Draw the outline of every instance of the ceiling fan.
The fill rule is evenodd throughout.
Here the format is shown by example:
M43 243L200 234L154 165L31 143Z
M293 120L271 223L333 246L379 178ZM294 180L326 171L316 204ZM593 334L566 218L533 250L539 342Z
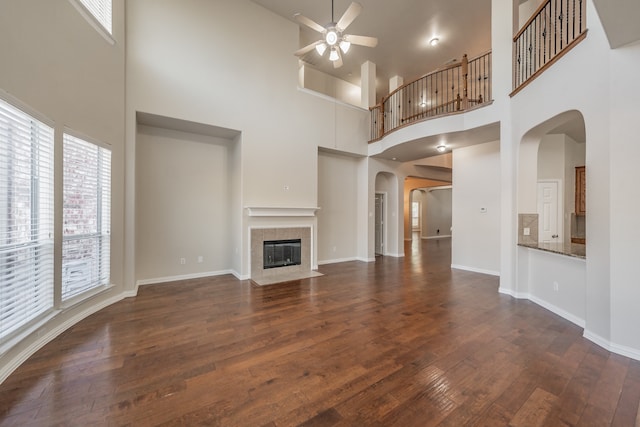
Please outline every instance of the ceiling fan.
M322 34L323 38L304 47L295 52L295 55L300 57L304 55L315 48L318 53L322 56L326 50L329 50L329 58L333 63L335 69L343 66L342 55L346 54L352 44L370 47L375 47L378 43L377 38L366 36L351 35L343 33L346 29L362 11L362 5L356 2L352 2L337 23L334 19L334 2L332 0L331 4L332 8L331 16L332 20L329 24L323 26L308 18L299 13L293 15L297 21Z

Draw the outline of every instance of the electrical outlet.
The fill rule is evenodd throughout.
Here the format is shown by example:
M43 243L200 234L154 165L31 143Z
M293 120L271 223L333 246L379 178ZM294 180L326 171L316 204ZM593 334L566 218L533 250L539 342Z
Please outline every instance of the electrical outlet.
M180 263L181 265L185 265L186 263L186 258L180 258Z
M559 290L559 285L557 281L554 281L553 284L553 288L555 292L558 292Z
M529 236L530 234L530 228L526 227L523 230L523 235L525 236Z
M198 260L197 258L198 263L202 263L203 261L203 256L198 256Z

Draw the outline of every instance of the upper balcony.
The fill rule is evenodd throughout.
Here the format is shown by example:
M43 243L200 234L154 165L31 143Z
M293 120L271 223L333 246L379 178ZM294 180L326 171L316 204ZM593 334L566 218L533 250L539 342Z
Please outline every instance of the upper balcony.
M465 54L462 59L402 86L383 98L379 104L371 108L371 134L370 142L378 141L391 132L414 123L437 117L463 112L490 104L492 99L491 86L491 51L470 59Z
M462 59L400 87L382 99L380 103L370 109L371 113L370 143L378 141L396 130L426 120L465 112L492 104L492 56L490 51L469 60L465 55ZM513 89L511 96L516 94L584 39L587 33L586 24L586 0L546 0L541 3L524 23L513 39L513 52L512 63ZM496 64L503 67L509 64Z

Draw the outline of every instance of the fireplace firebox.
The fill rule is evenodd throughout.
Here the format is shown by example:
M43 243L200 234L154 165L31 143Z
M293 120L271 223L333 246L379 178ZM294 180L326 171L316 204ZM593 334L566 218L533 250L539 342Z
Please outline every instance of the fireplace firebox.
M291 239L287 240L271 240L263 242L263 268L268 269L288 266L301 265L301 239Z

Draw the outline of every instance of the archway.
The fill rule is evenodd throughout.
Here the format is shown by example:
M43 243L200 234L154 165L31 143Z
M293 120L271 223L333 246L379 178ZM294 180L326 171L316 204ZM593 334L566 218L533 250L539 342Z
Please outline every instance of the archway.
M569 244L573 241L584 243L586 228L586 212L577 205L584 204L585 187L580 185L580 173L584 172L586 147L585 126L582 114L574 109L556 116L536 126L524 135L520 144L518 176L518 212L519 218L518 243L527 244L536 244L544 241L548 243Z

